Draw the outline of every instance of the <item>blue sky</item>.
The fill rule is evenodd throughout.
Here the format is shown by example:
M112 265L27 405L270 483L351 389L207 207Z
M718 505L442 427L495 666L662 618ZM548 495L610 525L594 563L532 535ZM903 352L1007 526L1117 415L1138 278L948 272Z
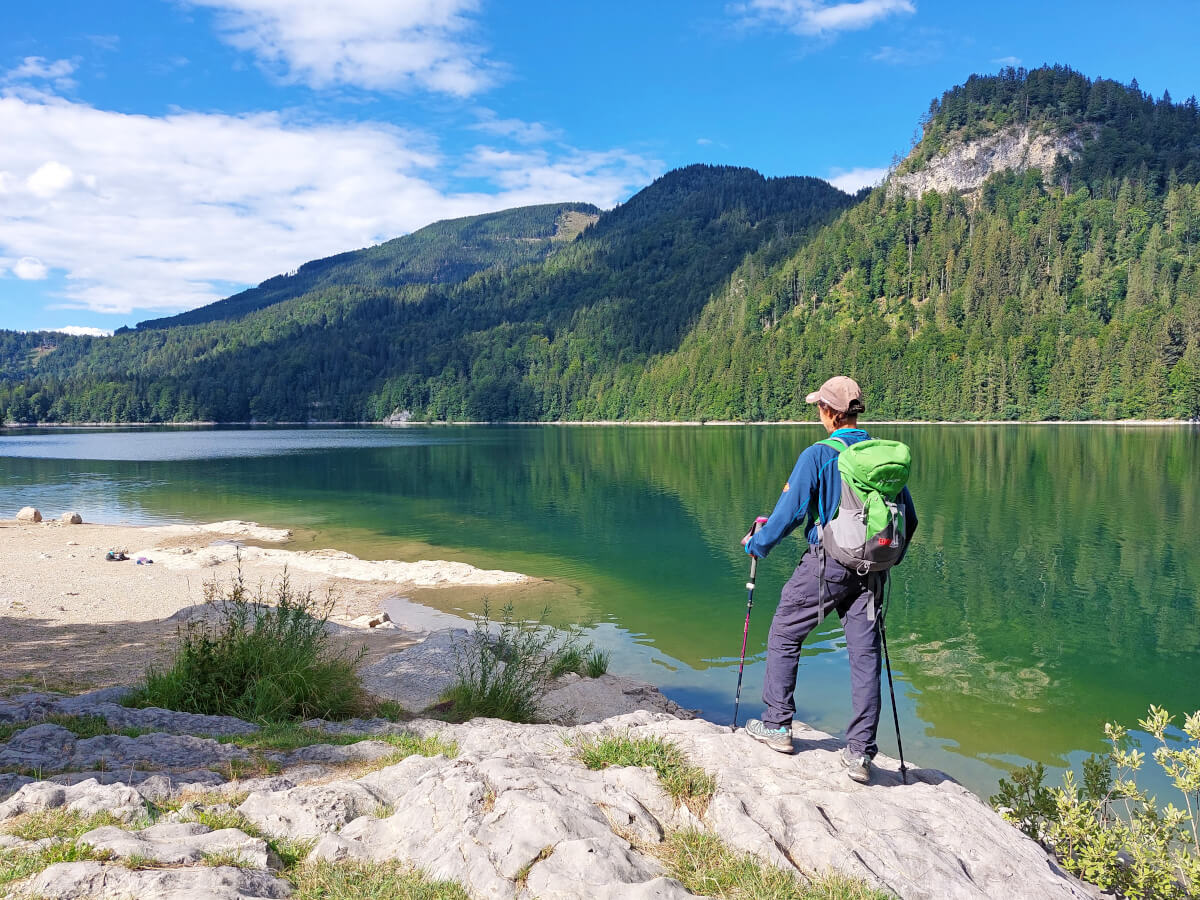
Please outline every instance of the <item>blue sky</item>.
M437 219L538 202L584 199L609 208L670 168L697 162L747 165L769 175L816 174L849 189L880 179L895 154L905 154L928 101L973 72L993 72L1006 64L1066 63L1088 75L1137 80L1144 90L1181 99L1200 90L1193 44L1200 13L1195 2L967 4L929 0L715 0L585 3L477 0L116 0L105 2L11 2L0 8L0 273L0 328L109 328L203 304L312 259L400 235Z

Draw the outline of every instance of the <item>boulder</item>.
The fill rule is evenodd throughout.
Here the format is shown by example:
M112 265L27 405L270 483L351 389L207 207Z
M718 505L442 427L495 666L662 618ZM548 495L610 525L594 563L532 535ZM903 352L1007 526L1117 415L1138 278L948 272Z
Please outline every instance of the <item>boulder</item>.
M539 708L546 721L564 725L579 725L641 710L663 712L678 718L693 718L695 714L668 699L654 686L625 677L607 674L594 678L584 678L572 673L560 678L539 701Z
M395 702L409 712L419 712L434 704L446 690L455 683L457 676L457 646L468 638L469 632L464 629L448 629L434 632L423 642L389 655L362 669L360 675L364 689L375 696Z
M42 521L42 515L40 511L33 507L23 507L17 514L17 521L21 522L38 523Z
M75 525L84 523L82 517L78 512L72 511L62 513L60 521L64 524Z

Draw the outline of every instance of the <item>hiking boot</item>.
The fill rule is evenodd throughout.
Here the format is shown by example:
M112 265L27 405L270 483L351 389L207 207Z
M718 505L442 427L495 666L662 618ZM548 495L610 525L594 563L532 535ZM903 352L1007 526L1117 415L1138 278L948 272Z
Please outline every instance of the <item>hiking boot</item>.
M783 753L793 754L792 736L790 727L780 727L776 728L769 726L757 719L749 719L746 724L745 729L746 733L777 751Z
M839 757L842 765L846 767L848 776L852 780L861 784L866 784L870 781L872 763L870 757L864 753L852 751L848 745L840 752Z

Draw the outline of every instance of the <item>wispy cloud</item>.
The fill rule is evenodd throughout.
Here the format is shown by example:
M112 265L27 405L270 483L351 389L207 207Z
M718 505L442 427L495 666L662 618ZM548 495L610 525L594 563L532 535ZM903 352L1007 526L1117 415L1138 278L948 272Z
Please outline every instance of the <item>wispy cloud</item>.
M831 3L826 0L745 0L729 5L729 9L746 23L782 26L797 34L808 35L827 35L843 31L865 29L884 19L897 14L912 14L917 11L912 0L855 0Z
M21 64L5 73L0 81L10 85L25 82L50 82L58 91L69 91L76 86L75 80L70 77L76 70L77 65L74 61L65 59L50 61L38 56L29 56L24 58Z
M231 115L178 112L162 117L117 113L56 97L37 99L11 93L0 97L0 118L5 136L0 145L0 264L15 275L63 272L60 300L65 307L127 315L135 310L159 312L200 306L230 293L230 285L252 284L311 259L400 235L435 220L545 202L575 200L611 207L662 171L662 162L619 149L591 151L561 144L516 152L488 146L474 147L464 158L444 157L430 136L379 123L293 121L283 114ZM460 170L482 180L483 186L464 192L448 188Z
M59 333L80 336L105 337L111 336L113 332L110 330L87 326L64 326L59 328L47 329L39 329Z
M499 118L495 112L489 109L482 108L476 111L479 121L470 126L471 129L510 139L522 144L541 144L561 137L561 132L540 122L529 122L516 118Z
M875 186L881 183L887 176L889 170L885 167L857 167L849 169L833 169L826 179L832 185L848 193L854 193L864 187Z
M870 56L872 60L891 65L925 65L938 60L943 56L944 50L942 43L937 40L924 40L908 46L896 46L886 45L881 47Z
M483 50L469 39L480 0L189 0L193 5L217 10L220 35L230 45L253 54L264 68L286 81L302 82L318 88L346 85L374 90L418 88L460 96L474 95L493 83L498 68L487 60Z
M992 63L998 65L1007 67L1008 66L1017 67L1021 65L1022 61L1019 57L1011 55L997 58L992 60Z

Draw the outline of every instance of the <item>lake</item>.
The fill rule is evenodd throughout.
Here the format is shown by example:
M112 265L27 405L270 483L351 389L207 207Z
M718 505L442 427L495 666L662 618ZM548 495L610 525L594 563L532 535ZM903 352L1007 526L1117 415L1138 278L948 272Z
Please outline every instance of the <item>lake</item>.
M298 529L298 547L337 547L367 558L446 558L528 573L555 583L535 596L551 603L554 621L587 624L592 639L612 653L611 670L653 681L674 699L718 722L731 721L749 563L738 542L756 513L769 513L800 449L823 435L812 425L760 427L483 426L0 431L0 516L32 504L52 515L78 508L87 521L141 523L239 518ZM906 756L946 770L984 796L1012 766L1038 760L1055 770L1103 749L1102 726L1107 719L1134 725L1152 702L1179 714L1200 708L1200 431L1192 427L1054 426L878 426L872 435L906 441L913 449L912 487L921 523L912 551L893 577L889 635ZM799 670L798 718L840 735L849 711L847 664L840 626L833 616L808 640ZM757 715L767 631L780 588L802 552L792 537L760 564L741 717ZM881 749L895 756L894 734L886 708L880 730ZM463 608L462 594L451 592L439 604Z

